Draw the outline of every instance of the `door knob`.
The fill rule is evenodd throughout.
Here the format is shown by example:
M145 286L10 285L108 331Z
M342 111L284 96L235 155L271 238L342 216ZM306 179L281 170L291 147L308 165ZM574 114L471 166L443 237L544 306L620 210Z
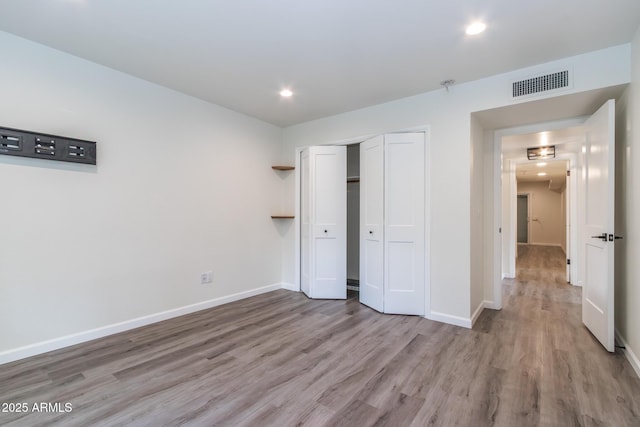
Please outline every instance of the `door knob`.
M596 238L601 239L601 240L606 242L607 240L607 234L605 233L600 234L602 235L592 236L590 237L592 238Z
M328 233L328 230L326 229L325 228L324 233Z
M373 234L373 231L371 230L370 229L369 234Z

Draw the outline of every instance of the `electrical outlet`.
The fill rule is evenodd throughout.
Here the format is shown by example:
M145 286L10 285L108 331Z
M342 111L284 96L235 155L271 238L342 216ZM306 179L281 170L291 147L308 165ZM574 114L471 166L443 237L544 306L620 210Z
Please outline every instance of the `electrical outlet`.
M201 284L203 284L212 283L213 279L213 273L212 271L209 271L201 273L201 279L200 277Z

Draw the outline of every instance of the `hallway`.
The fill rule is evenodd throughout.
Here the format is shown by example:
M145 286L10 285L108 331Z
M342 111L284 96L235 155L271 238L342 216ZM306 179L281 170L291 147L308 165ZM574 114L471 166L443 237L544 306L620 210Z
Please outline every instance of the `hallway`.
M503 296L507 297L512 292L516 292L522 295L538 295L542 292L546 291L549 298L555 298L561 293L571 297L571 301L580 304L581 300L581 288L568 285L566 278L566 255L560 247L554 246L532 245L518 245L518 257L516 261L516 280L505 279L503 283ZM553 297L547 292L556 291ZM513 289L510 285L516 285Z
M561 248L552 246L520 245L518 249L517 272L516 279L504 279L503 284L504 308L494 321L492 330L502 329L499 339L507 347L512 342L511 361L514 364L507 374L515 395L503 394L503 398L517 402L529 400L533 411L539 405L541 425L610 425L614 426L637 425L640 406L640 381L620 351L610 355L587 330L581 322L581 288L566 283L566 258ZM495 314L485 311L484 322Z

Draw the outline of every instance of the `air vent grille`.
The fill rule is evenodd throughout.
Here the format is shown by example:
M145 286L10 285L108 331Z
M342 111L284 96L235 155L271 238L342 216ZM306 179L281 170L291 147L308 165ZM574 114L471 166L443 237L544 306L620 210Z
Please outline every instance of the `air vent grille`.
M563 71L557 72L537 77L527 79L515 82L512 85L512 98L528 95L568 87L569 85L569 73L568 69Z

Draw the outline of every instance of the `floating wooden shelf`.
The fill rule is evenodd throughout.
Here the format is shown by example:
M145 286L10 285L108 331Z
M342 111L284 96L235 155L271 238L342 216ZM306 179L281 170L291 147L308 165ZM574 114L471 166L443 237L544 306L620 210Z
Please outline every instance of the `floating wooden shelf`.
M271 167L273 168L271 169L278 171L290 171L295 169L295 167L294 166L282 165L275 165ZM271 215L272 220L273 219L293 219L296 217L293 215Z

